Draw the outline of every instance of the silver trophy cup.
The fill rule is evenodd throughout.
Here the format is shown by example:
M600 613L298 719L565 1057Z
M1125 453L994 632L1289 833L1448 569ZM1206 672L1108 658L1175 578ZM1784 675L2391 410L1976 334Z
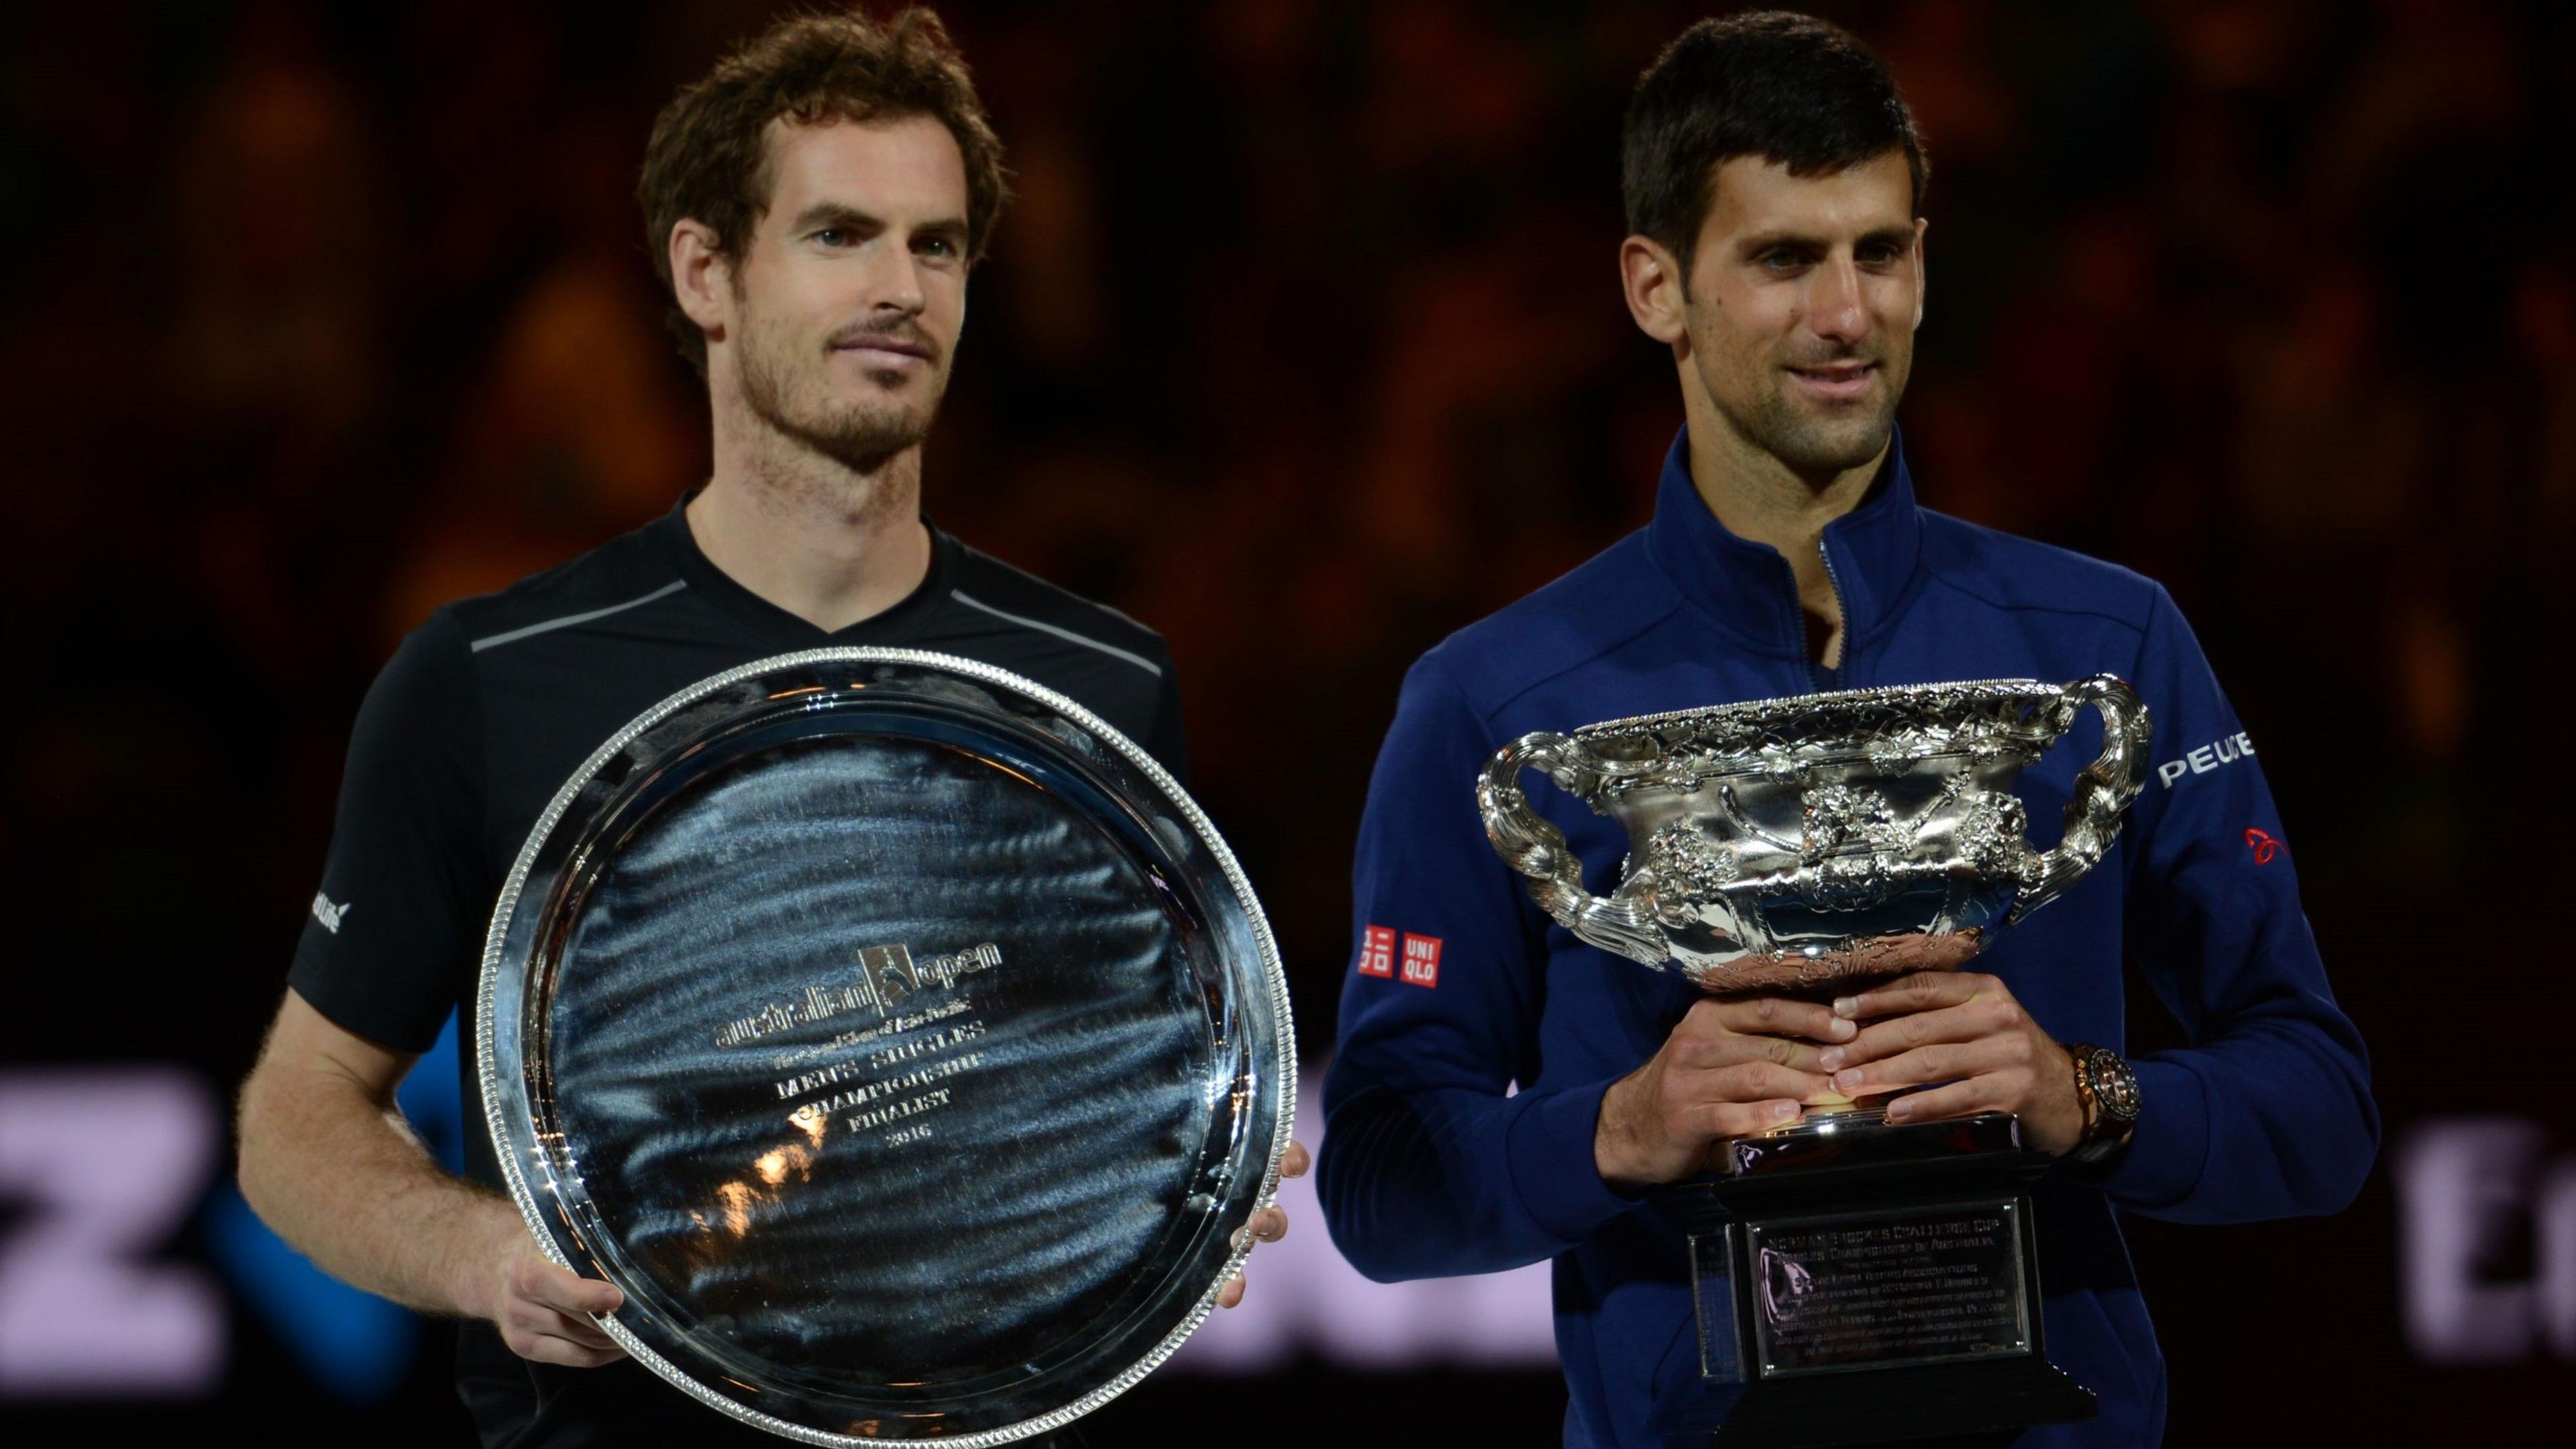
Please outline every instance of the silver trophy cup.
M1711 993L1825 994L1912 971L1958 969L2078 880L2107 852L2148 768L2149 714L2127 683L2105 674L2066 685L2000 680L1839 692L1659 714L1522 737L1493 757L1476 789L1490 841L1548 915L1584 941L1686 977ZM2056 1160L2024 1149L2015 1117L1994 1111L1948 1121L1887 1122L1882 1107L1827 1102L1774 1132L1717 1143L1704 1175L1666 1189L1685 1227L1698 1329L1701 1391L1658 1410L1668 1441L1740 1446L1813 1446L1996 1431L2093 1417L2094 1397L2046 1361L2031 1187ZM1592 895L1562 831L1532 810L1517 781L1531 767L1621 826L1631 847L1615 890ZM2014 779L2058 742L2088 704L2103 720L2101 753L2076 776L2056 847L2034 848Z
M1519 738L1492 759L1476 789L1489 840L1546 912L1580 939L1654 967L1677 969L1711 993L1811 991L1852 980L1962 967L2008 928L2064 891L2101 859L2145 777L2149 713L2126 682L2102 675L2061 686L2026 680L1955 683L1818 694L1643 716ZM2102 713L2102 752L2078 777L2056 848L2035 850L2013 779L2061 738L2085 704ZM1608 896L1590 894L1562 832L1532 809L1517 780L1530 767L1618 823L1631 843L1622 879Z

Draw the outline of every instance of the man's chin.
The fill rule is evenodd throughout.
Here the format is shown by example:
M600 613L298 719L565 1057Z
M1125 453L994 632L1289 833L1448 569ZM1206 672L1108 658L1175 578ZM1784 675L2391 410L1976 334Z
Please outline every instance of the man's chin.
M814 410L802 416L790 416L787 409L758 409L774 429L817 452L859 472L872 471L893 456L924 442L935 414L935 393L929 400L912 404L877 401L867 405Z
M1839 473L1868 465L1878 459L1887 446L1893 429L1892 416L1874 416L1857 418L1799 420L1774 430L1774 436L1763 440L1767 450L1794 469L1807 474Z
M893 457L924 442L928 432L928 417L874 415L865 417L836 419L827 423L785 430L812 449L855 471L872 472Z

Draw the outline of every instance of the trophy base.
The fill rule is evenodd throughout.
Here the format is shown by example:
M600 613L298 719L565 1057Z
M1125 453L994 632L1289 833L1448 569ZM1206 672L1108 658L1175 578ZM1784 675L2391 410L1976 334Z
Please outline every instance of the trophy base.
M1703 1390L1674 1408L1660 1427L1667 1444L1787 1449L1995 1433L2095 1416L2095 1396L2047 1362L2029 1189L2053 1159L2020 1149L2015 1119L1997 1113L1941 1122L1888 1124L1876 1107L1813 1114L1775 1133L1724 1143L1712 1175L1675 1186L1691 1249Z

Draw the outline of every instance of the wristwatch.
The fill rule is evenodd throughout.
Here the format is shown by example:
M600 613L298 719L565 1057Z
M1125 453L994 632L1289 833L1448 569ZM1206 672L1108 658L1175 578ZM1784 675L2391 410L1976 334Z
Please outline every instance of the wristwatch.
M2079 1142L2065 1155L2068 1161L2088 1165L2102 1163L2127 1146L2133 1136L2140 1106L2139 1086L2131 1067L2119 1054L2107 1048L2077 1043L2063 1044L2073 1063L2074 1085L2085 1119Z

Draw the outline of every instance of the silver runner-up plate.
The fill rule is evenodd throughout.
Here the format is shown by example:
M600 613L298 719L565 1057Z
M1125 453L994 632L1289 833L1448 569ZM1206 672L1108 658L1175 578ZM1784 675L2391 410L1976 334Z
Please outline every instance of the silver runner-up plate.
M1285 980L1268 926L1235 859L1196 805L1142 749L1071 700L1008 672L945 654L836 648L774 657L707 679L656 706L608 741L564 786L531 833L500 896L483 960L476 1032L488 1125L513 1196L546 1253L626 1297L604 1328L638 1361L722 1413L805 1443L994 1445L1045 1432L1099 1407L1161 1364L1205 1317L1242 1258L1236 1231L1272 1199L1294 1109L1293 1035Z

